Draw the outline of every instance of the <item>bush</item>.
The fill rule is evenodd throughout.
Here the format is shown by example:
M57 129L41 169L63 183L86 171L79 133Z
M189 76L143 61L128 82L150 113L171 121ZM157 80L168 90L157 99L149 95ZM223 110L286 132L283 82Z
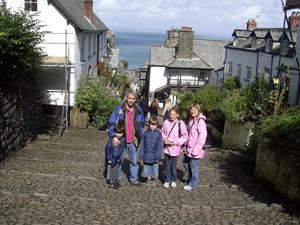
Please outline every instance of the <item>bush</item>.
M102 80L98 78L92 78L87 75L83 75L78 82L78 86L76 96L76 107L84 111L88 111L90 116L90 121L93 126L99 129L103 130L108 127L108 123L110 116L114 109L117 105L121 104L120 99L116 96L112 96L110 93L110 89L104 86Z
M205 86L204 88L199 90L196 94L195 101L200 104L201 107L204 114L210 117L215 112L220 111L221 107L221 103L222 103L225 97L224 91L223 93L218 86Z
M231 77L227 79L224 84L224 87L228 90L238 89L241 88L241 84L239 79L235 77Z
M258 122L255 127L253 135L250 142L250 149L253 151L257 150L258 144L264 144L263 148L268 148L282 153L287 155L293 160L293 165L299 172L300 168L300 111L300 107L296 106L285 109L283 112L277 115L263 116Z
M0 5L0 76L1 84L5 83L7 84L30 80L35 81L35 72L41 69L40 65L46 56L43 52L41 47L38 47L46 33L41 31L41 25L39 25L40 21L33 18L34 14L30 14L26 11L15 12L13 13L6 8L6 3L2 2Z
M265 115L270 113L270 107L269 103L271 90L272 90L272 86L265 78L264 74L258 73L254 81L246 86L246 87L242 89L242 95L246 97L247 105L249 109L253 111L254 115L255 114L259 111L263 111Z
M236 123L242 123L246 122L245 119L246 116L249 112L249 110L247 106L246 97L241 95L240 92L237 92L236 94L227 98L223 101L221 105L221 109L225 116L227 122Z

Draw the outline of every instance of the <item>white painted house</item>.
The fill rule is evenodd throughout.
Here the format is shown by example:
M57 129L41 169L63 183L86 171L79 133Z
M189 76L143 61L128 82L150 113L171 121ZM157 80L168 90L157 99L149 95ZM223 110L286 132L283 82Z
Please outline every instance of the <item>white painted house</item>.
M232 35L234 40L224 48L226 48L225 60L224 81L225 81L230 77L235 77L239 79L243 87L251 82L253 82L258 72L265 73L269 80L277 76L279 67L284 66L296 67L297 65L295 55L295 46L297 38L297 28L299 21L299 15L293 14L290 18L291 35L288 29L278 28L256 28L256 24L255 20L250 20L248 21L246 30L240 29L235 29ZM299 78L299 72L294 70L290 71L291 78L289 96L289 104L299 104Z
M93 11L93 0L8 0L7 7L17 11L25 9L33 13L38 12L37 18L40 20L42 25L46 25L42 29L50 32L45 37L41 45L44 49L44 51L49 57L43 65L47 70L39 75L41 89L44 90L44 105L61 106L66 103L66 89L69 89L70 94L68 100L70 106L74 105L77 82L82 74L88 73L91 66L96 66L103 57L107 57L107 48L106 33L109 29L98 17ZM69 61L69 71L63 66Z
M190 90L195 90L201 88L210 83L210 77L223 67L223 64L225 56L225 50L224 46L228 44L228 41L221 41L198 39L194 39L194 31L190 28L184 27L181 29L173 29L168 31L167 39L164 46L151 46L150 52L149 69L149 76L147 82L149 84L148 89L148 98L150 102L155 98L157 98L161 105L165 98L170 95L174 105L176 98L172 99L172 95L176 95L176 91L183 89Z

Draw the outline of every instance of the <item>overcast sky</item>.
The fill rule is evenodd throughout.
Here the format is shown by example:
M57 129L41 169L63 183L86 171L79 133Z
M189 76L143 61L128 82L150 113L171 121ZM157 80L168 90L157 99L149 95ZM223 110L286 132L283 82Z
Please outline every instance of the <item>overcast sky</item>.
M257 27L264 28L282 28L284 15L281 0L94 0L94 11L103 22L113 31L127 29L133 31L151 31L165 32L171 28L192 27L196 34L207 35L214 35L231 36L234 29L246 29L246 24L249 18L255 18L258 23Z

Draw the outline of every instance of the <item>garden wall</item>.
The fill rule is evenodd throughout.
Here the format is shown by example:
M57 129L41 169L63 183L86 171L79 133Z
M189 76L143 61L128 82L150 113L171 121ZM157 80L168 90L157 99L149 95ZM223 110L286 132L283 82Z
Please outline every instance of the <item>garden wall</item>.
M256 175L269 183L271 183L274 188L282 194L292 200L300 203L300 172L293 169L291 161L292 159L289 158L288 154L282 154L282 151L276 151L276 149L271 149L259 146L257 152L255 170Z
M225 122L224 131L223 135L222 148L226 149L237 150L245 150L247 147L251 133L251 129L253 128L253 124L250 122L245 123L247 124L233 123Z
M25 89L16 91L6 90L0 87L0 161L8 155L24 146L31 138L37 135L43 126L43 115L40 96L38 92L34 90L27 90Z

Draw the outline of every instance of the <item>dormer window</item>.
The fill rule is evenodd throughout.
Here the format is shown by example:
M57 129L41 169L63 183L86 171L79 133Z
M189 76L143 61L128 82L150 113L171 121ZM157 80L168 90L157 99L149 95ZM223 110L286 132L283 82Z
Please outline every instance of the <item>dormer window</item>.
M273 40L271 38L267 38L269 39L266 39L265 50L267 52L271 52L273 48Z
M27 11L32 11L36 12L37 10L37 0L25 0L24 4L25 2L24 9Z
M252 37L251 46L251 48L256 48L257 46L257 37L253 36L255 37Z
M281 45L282 43L281 50L281 54L284 55L288 54L290 45L290 43L288 39L283 39Z
M235 36L233 38L233 46L237 46L238 42L238 38L239 37Z

